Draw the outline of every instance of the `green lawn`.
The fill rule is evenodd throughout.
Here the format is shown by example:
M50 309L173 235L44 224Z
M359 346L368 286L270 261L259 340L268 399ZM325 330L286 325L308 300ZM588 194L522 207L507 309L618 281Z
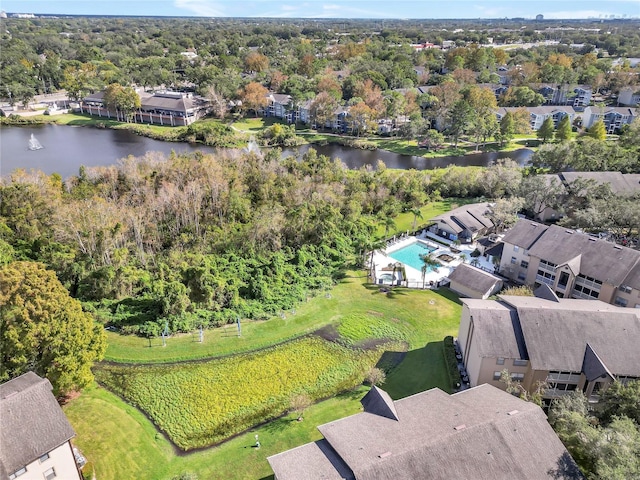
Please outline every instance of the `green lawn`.
M344 317L373 310L379 312L387 318L395 316L396 302L389 301L388 297L367 290L363 285L366 278L363 272L352 272L328 294L321 294L297 306L295 311L285 313L284 318L275 317L267 321L245 321L241 323L241 334L239 338L236 324L205 331L203 343L199 343L198 333L177 335L168 339L164 348L160 338L150 340L140 337L107 332L108 347L104 360L129 363L155 363L216 357L258 349L310 333L330 323L337 323ZM406 313L411 319L423 308L424 298L431 293L412 290L408 290L403 295L401 304L406 306ZM450 210L452 205L448 202L435 202L426 208L424 218ZM435 301L444 308L449 303L436 296ZM403 221L412 222L412 214L404 214ZM412 341L412 346L419 346L422 340ZM453 321L458 321L458 316L454 315Z
M416 230L428 223L428 220L443 213L447 212L463 204L473 201L469 199L449 199L441 201L431 202L420 208L422 219L418 217L416 223ZM410 212L403 212L393 219L395 224L395 228L388 231L386 237L399 233L403 233L407 231L413 231L414 215ZM375 236L381 238L385 236L385 227L381 222L376 229Z
M320 438L317 426L361 411L359 400L367 392L364 387L311 406L304 414L304 421L298 423L294 416L287 416L238 436L219 446L180 456L143 414L103 388L92 387L85 390L80 397L63 408L77 434L74 441L94 467L98 480L144 479L149 480L170 480L173 476L186 472L197 473L199 480L214 479L262 479L273 478L266 457ZM255 449L255 434L259 435L261 449Z
M90 461L94 462L99 479L143 478L163 480L186 471L197 473L199 478L260 479L270 478L271 472L265 457L319 438L316 426L360 411L359 400L367 389L358 389L355 393L338 396L310 407L303 422L285 417L241 435L219 446L192 453L179 455L173 451L169 443L138 410L126 404L118 397L100 388L88 389L64 408L77 434L76 441ZM362 272L352 272L326 296L319 296L300 306L295 314L286 318L246 325L242 331L244 337L238 338L232 325L226 337L219 331L215 340L209 331L212 345L202 347L216 354L250 350L285 337L315 329L321 325L334 324L353 316L372 316L381 321L388 322L403 333L408 342L408 351L388 351L383 354L381 366L402 362L391 370L383 387L396 399L436 386L448 391L449 384L442 351L442 338L457 333L461 307L456 296L445 290L437 292L395 288L391 294L382 293L377 286L366 283L366 275ZM174 357L202 357L203 350L193 352L196 342L190 337L180 344L171 338L166 347L149 348L143 339L136 345L121 343L115 351L131 359L137 358L149 362ZM255 433L260 434L261 450L253 448ZM357 340L361 326L352 324L353 337ZM109 341L131 337L109 336ZM110 344L109 350L113 355L114 347ZM270 341L262 338L263 333Z

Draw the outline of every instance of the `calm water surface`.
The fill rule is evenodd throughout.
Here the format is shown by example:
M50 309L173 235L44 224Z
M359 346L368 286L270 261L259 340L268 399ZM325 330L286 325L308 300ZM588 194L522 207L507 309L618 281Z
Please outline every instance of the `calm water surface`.
M165 142L139 136L123 130L117 130L51 125L23 127L0 127L0 176L7 175L17 168L38 169L48 174L56 172L65 177L77 174L80 166L102 166L114 164L120 159L130 155L141 156L147 152L154 151L169 154L172 150L178 153L200 151L214 153L220 150L196 144ZM398 154L381 150L373 151L355 149L337 145L315 146L305 145L295 149L287 149L282 152L286 155L300 155L313 147L318 153L334 158L339 158L350 168L355 169L368 165L375 168L378 160L382 160L388 168L421 170L444 167L452 164L466 166L486 166L500 158L512 158L521 165L527 164L532 154L531 150L524 149L511 152L493 152L454 157L425 158ZM31 133L43 145L44 149L33 151L28 149Z

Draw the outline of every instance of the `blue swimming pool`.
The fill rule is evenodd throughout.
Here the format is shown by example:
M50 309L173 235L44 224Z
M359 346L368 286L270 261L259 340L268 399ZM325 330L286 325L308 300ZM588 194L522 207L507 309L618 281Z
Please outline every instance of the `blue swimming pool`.
M427 245L418 241L398 250L388 253L388 256L396 260L420 271L423 265L420 255L424 255L432 252L436 250L436 248L427 246Z

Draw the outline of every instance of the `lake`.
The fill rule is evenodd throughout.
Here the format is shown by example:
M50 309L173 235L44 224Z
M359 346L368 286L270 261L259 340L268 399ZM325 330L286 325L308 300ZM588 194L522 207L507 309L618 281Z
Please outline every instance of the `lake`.
M17 168L38 169L48 174L58 173L64 178L77 174L80 166L101 166L114 164L120 159L131 155L140 157L151 150L168 154L173 150L177 153L200 151L213 154L220 150L198 144L165 142L136 135L124 130L118 130L52 125L16 127L3 126L0 130L0 176L7 175ZM510 152L491 152L452 157L425 158L398 154L382 150L368 151L331 144L325 146L317 145L306 145L293 149L284 149L283 155L301 155L312 147L320 154L334 158L340 158L348 168L355 169L368 165L375 168L378 160L382 160L388 168L421 170L445 167L449 165L474 166L487 166L499 158L511 158L521 165L527 164L533 152L527 149L522 149ZM44 148L32 151L28 147L32 133Z

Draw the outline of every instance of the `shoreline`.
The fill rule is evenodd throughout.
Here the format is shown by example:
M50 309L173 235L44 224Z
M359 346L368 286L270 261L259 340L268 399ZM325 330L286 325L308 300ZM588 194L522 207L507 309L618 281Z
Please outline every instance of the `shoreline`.
M537 150L537 146L529 146L529 139L519 139L502 148L485 148L475 151L475 144L470 144L466 147L456 146L448 146L439 150L431 151L409 144L413 141L398 137L358 137L329 133L305 131L295 133L307 144L323 146L334 143L345 147L366 150L379 150L406 156L429 159L447 157L454 157L496 152L507 152L522 149ZM51 116L36 114L27 116L15 115L8 117L0 117L0 126L13 126L17 127L34 126L53 124L64 126L79 126L103 129L114 129L127 130L137 135L160 141L183 143L195 143L211 147L236 148L249 139L236 139L242 141L221 145L210 145L195 138L183 139L189 126L169 127L165 126L123 122L110 119L72 113ZM233 122L229 124L238 135L253 135L258 132L241 130L233 127ZM286 148L280 144L273 147ZM316 137L311 139L307 136Z

